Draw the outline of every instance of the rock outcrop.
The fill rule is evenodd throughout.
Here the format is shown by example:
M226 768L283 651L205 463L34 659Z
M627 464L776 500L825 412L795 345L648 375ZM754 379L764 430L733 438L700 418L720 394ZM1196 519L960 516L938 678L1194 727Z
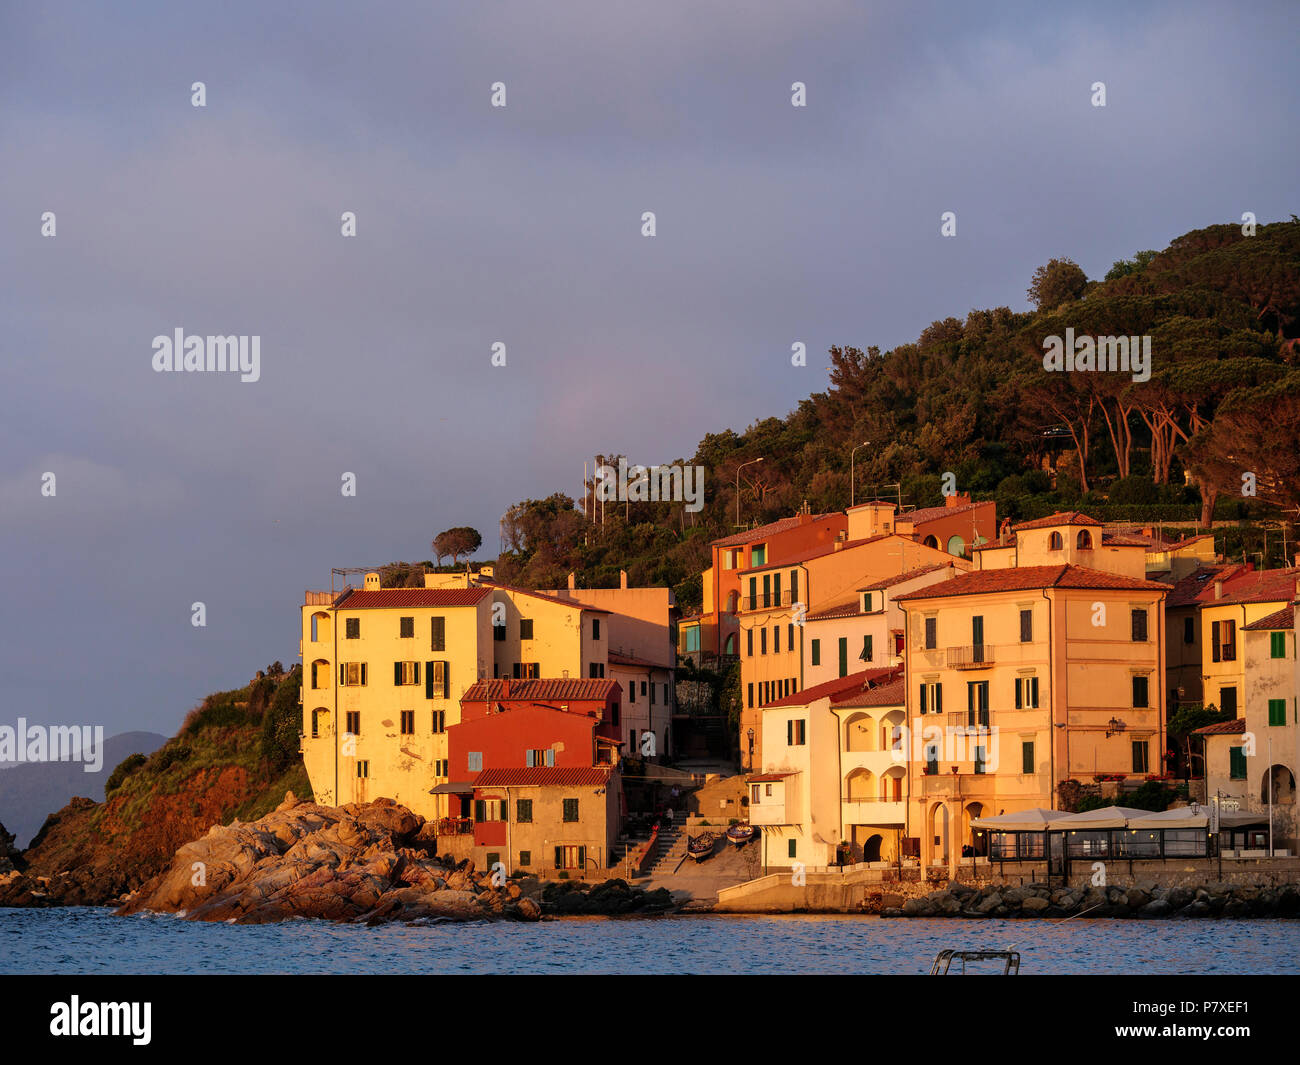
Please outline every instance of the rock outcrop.
M193 920L264 923L299 917L378 924L391 921L512 919L535 922L546 912L569 914L660 912L673 906L668 892L637 892L616 879L591 887L575 883L542 886L536 879L500 882L487 872L477 872L467 860L451 865L436 857L423 819L389 799L334 808L296 800L291 792L277 809L254 823L212 827L206 835L180 848L169 865L128 899L117 913L172 912Z
M1193 888L1145 883L1126 887L1052 888L1038 883L1020 887L990 886L978 889L956 883L923 896L906 899L887 893L868 897L863 909L889 917L1078 917L1083 920L1095 917L1259 917L1300 915L1300 888L1294 885L1264 886L1209 883Z

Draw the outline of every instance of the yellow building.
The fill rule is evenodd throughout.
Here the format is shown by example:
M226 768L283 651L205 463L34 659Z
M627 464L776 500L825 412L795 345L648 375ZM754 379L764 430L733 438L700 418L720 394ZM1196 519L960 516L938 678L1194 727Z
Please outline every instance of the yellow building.
M909 618L905 652L909 769L908 837L916 840L924 863L950 866L973 841L969 823L973 818L1038 807L1053 808L1062 780L1086 781L1102 774L1137 781L1161 772L1164 747L1164 632L1162 602L1169 586L1146 580L1144 545L1105 542L1099 522L1075 512L1017 525L1014 539L986 545L975 553L981 569L898 597Z
M1211 594L1200 599L1201 664L1204 702L1241 717L1246 685L1246 663L1242 645L1242 629L1290 605L1294 597L1300 568L1261 571L1245 570L1224 579L1214 579Z
M369 573L362 589L347 588L341 593L308 591L302 608L303 710L303 759L317 799L327 805L389 797L427 818L450 816L450 795L429 793L449 780L446 729L460 721L460 698L477 680L497 677L524 678L604 677L608 666L606 611L495 583L475 574L426 574L426 588L381 589L378 573Z
M898 534L881 534L860 540L840 540L777 564L754 566L740 572L741 597L739 603L742 708L740 730L742 760L747 768L764 764L759 712L763 706L809 687L809 672L815 656L820 666L824 653L839 656L839 649L815 648L803 639L803 623L809 613L814 614L861 595L858 590L884 578L935 565L968 568L971 563ZM835 658L840 676L861 665L856 648L850 653L846 643L843 662Z

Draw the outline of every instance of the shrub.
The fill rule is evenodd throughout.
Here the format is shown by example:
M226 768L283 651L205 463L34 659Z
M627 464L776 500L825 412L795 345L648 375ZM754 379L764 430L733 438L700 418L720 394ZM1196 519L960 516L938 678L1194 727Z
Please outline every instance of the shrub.
M296 668L278 685L262 718L261 753L274 770L281 771L298 758L299 753L302 712L299 702L302 680L301 670Z
M148 763L149 770L156 773L162 772L174 765L186 761L192 756L192 750L188 745L180 743L173 739L153 754Z
M120 762L111 773L105 785L105 792L106 796L119 787L130 774L147 762L146 756L141 753L133 753Z

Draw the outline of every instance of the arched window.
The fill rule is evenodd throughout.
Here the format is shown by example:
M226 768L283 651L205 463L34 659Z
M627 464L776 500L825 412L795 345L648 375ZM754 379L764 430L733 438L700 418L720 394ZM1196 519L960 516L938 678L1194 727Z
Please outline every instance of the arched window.
M726 609L728 613L734 614L737 613L739 604L739 592L733 589L728 596Z
M964 556L965 550L965 541L960 535L954 535L948 540L947 547L947 553L956 556Z
M1061 533L1055 531L1050 534L1049 541L1049 550L1056 551L1063 550L1063 538Z
M1092 550L1093 544L1091 533L1087 530L1081 530L1078 534L1076 540L1076 546L1078 550Z
M923 546L939 549L939 542L936 536L932 534L923 539Z

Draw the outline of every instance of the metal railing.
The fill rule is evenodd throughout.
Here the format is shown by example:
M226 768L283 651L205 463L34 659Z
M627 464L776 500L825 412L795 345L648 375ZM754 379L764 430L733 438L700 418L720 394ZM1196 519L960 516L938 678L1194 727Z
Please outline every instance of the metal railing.
M450 836L472 834L474 821L469 818L441 818L437 824L437 836Z
M988 668L995 664L994 647L988 644L977 644L979 645L951 646L946 648L946 664L948 668L959 669L975 669Z
M789 590L784 590L780 592L760 593L753 596L746 596L741 598L741 611L749 611L764 609L777 609L789 607L794 603L794 598Z

